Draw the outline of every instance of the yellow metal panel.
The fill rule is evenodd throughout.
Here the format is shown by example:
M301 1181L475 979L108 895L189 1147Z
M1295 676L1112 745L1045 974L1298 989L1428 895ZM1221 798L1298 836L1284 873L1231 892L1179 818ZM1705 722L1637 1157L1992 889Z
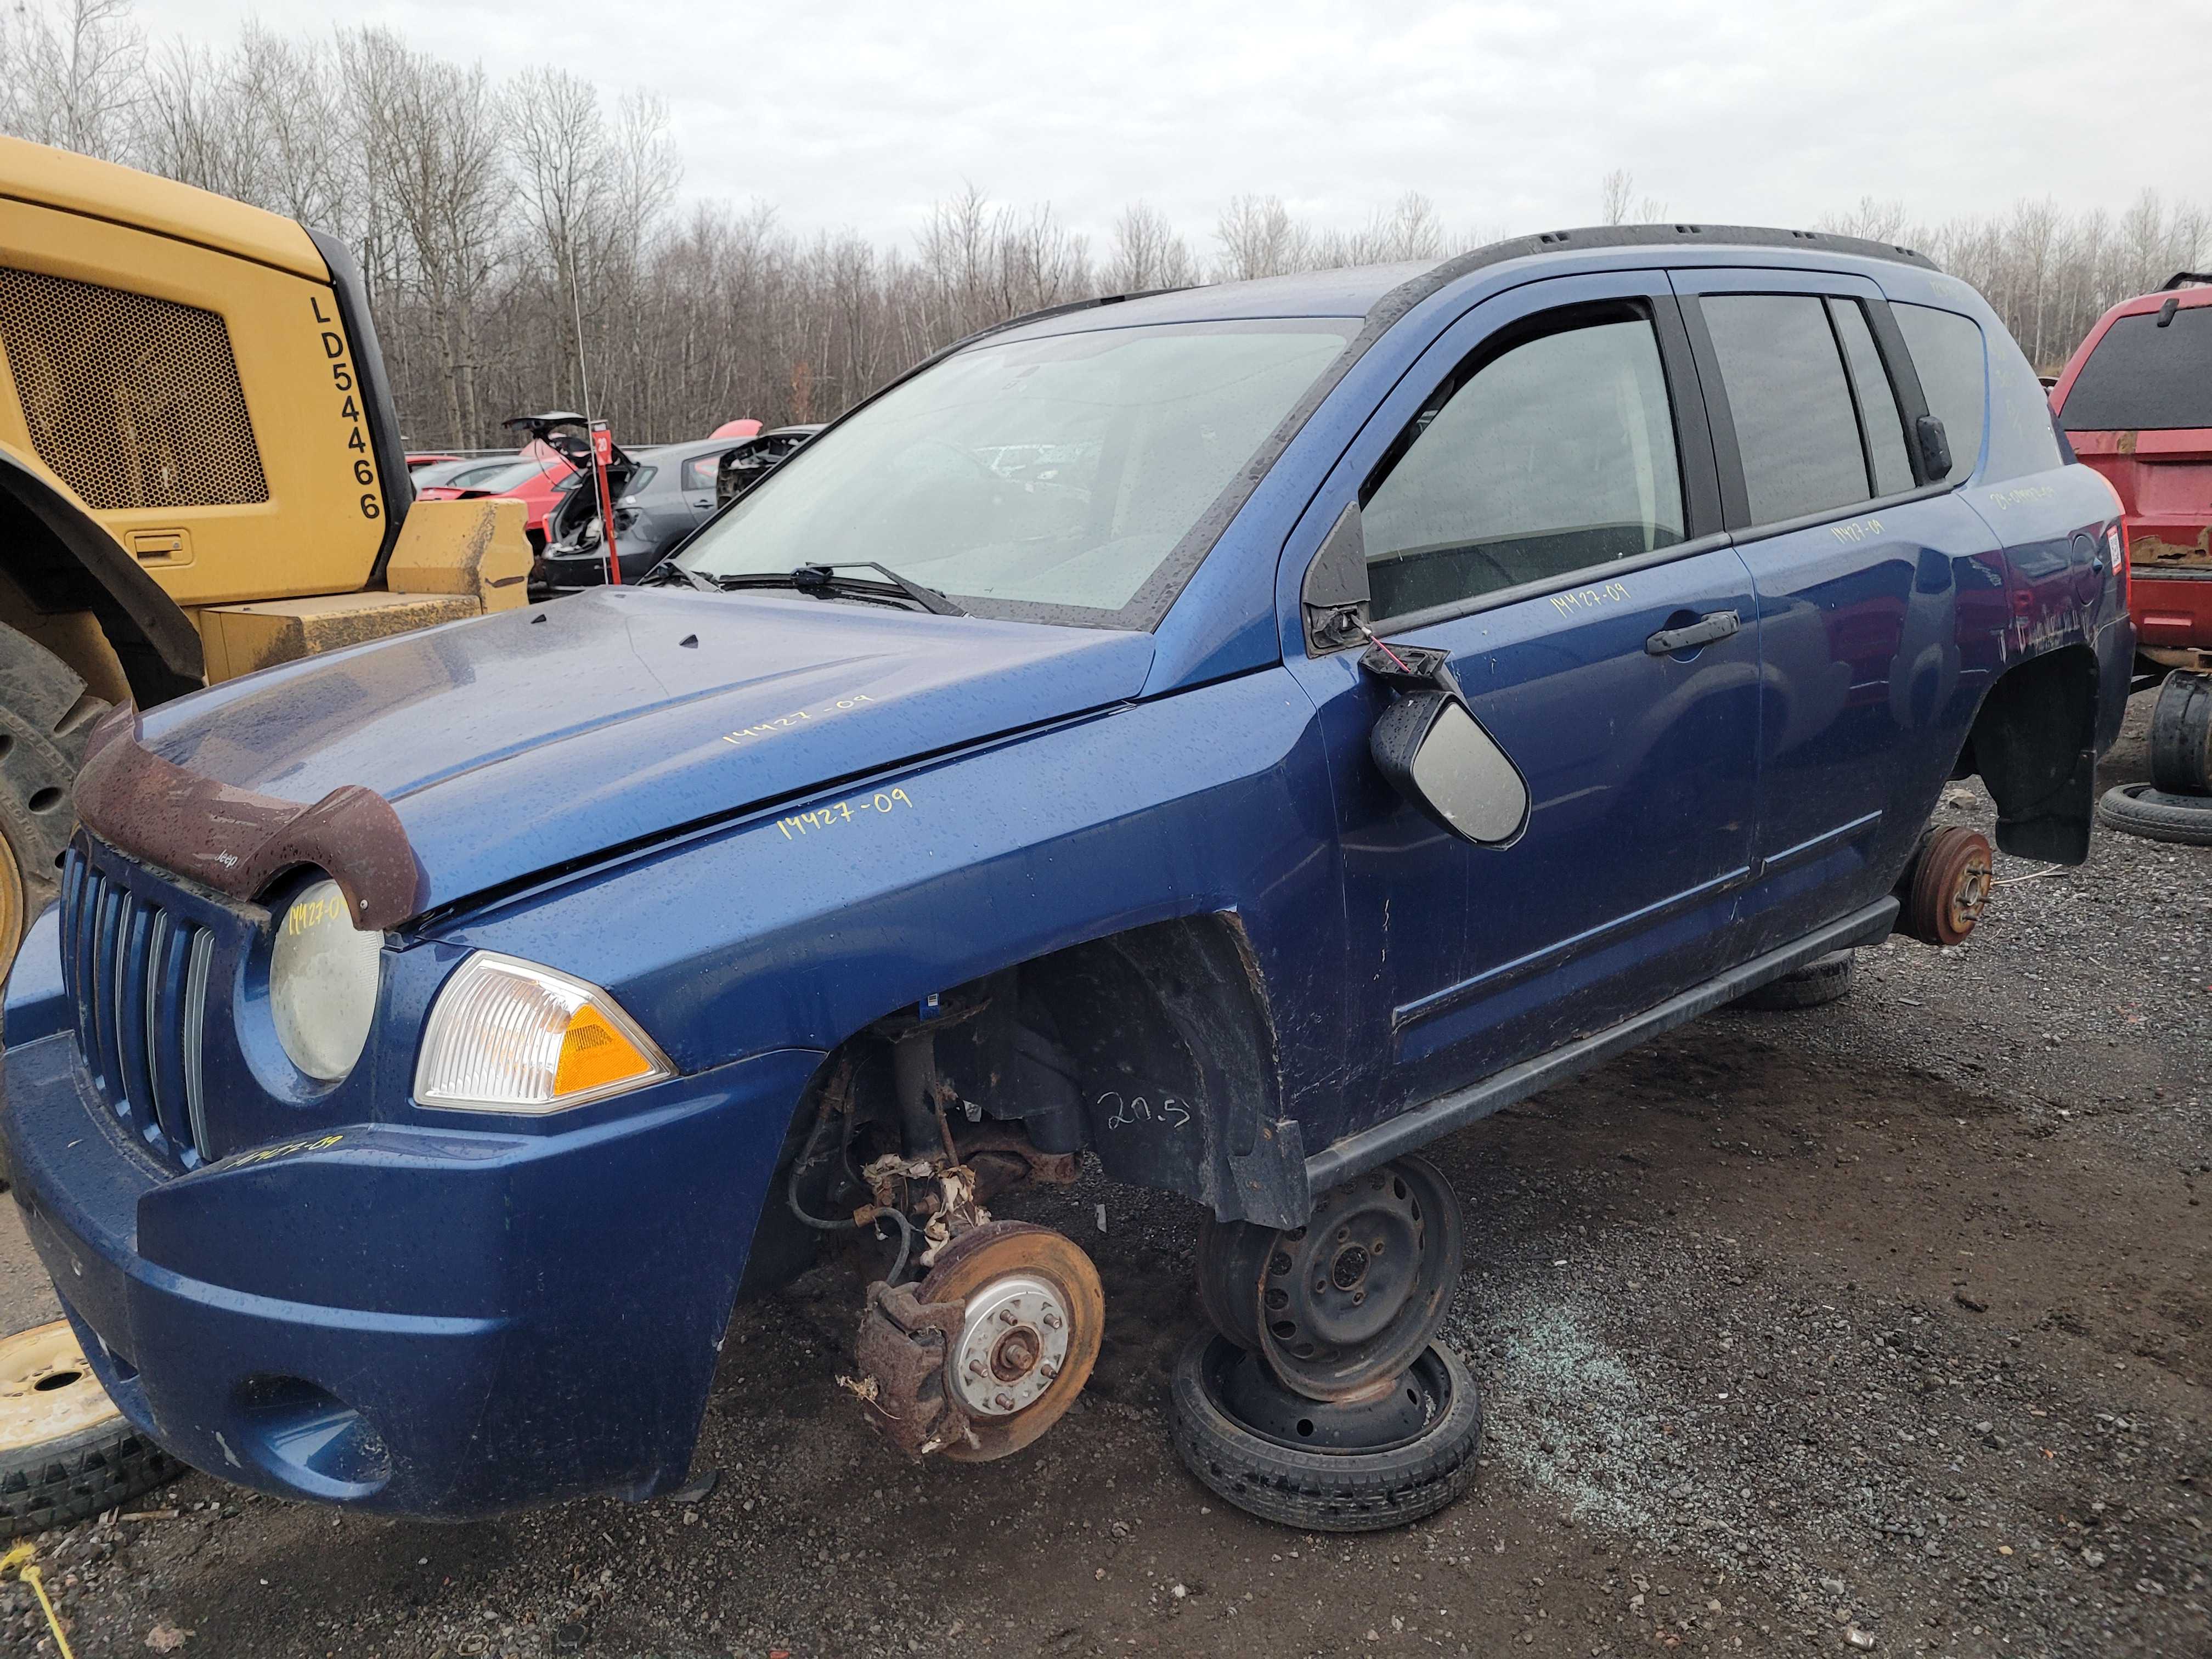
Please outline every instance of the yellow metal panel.
M482 607L473 597L454 594L410 594L372 592L206 608L197 614L205 643L210 683L368 641L480 615Z
M234 254L319 281L327 281L327 270L307 234L296 223L275 214L155 175L8 137L0 140L0 196L149 230L216 251Z
M367 582L385 529L376 463L333 290L327 283L161 234L0 196L0 264L135 292L216 313L224 318L268 486L269 501L240 505L118 509L93 515L128 548L140 532L184 533L191 561L155 556L145 568L184 606L356 589ZM0 355L0 441L27 460L37 455L13 369ZM0 163L43 151L0 140ZM194 200L248 215L256 212L198 191L185 192Z
M410 509L386 571L386 585L394 592L465 594L477 599L487 612L520 607L526 600L526 579L532 557L526 530L527 508L520 501L489 499L419 501Z

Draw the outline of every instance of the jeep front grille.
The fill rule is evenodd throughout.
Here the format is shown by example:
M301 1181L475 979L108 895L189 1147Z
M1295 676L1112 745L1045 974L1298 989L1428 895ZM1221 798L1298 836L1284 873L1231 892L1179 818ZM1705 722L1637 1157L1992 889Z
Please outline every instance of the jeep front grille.
M188 1168L197 1164L207 1143L199 1053L214 935L103 875L73 846L64 862L60 915L63 978L75 1012L76 1038L88 1070L106 1103L158 1153Z
M0 266L0 335L27 426L39 457L94 510L179 507L264 502L270 494L225 320L216 313L137 293Z

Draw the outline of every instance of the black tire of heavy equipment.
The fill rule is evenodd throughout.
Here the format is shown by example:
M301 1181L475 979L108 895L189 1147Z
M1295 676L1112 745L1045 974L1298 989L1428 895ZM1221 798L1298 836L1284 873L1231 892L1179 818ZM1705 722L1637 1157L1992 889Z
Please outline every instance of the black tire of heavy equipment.
M1452 1401L1433 1426L1407 1444L1373 1453L1314 1453L1281 1446L1241 1426L1220 1407L1206 1382L1209 1349L1215 1344L1234 1350L1226 1340L1207 1328L1194 1334L1178 1356L1171 1382L1171 1428L1177 1452L1195 1479L1224 1500L1264 1519L1304 1531L1362 1532L1406 1525L1440 1510L1463 1495L1474 1477L1483 1424L1480 1394L1462 1359L1442 1343L1432 1345L1451 1381Z
M13 1452L0 1452L0 1540L78 1523L121 1504L185 1473L186 1468L143 1437L129 1422L118 1419L98 1424L76 1434Z
M1827 954L1799 969L1759 987L1736 1000L1736 1006L1754 1012L1788 1012L1818 1006L1840 999L1850 991L1855 975L1855 949L1848 948Z
M2179 671L2169 675L2161 686L2150 720L2149 744L2152 785L2161 793L2181 795L2212 794L2212 674Z
M76 826L74 785L91 726L109 705L86 691L84 682L58 658L14 629L0 626L0 828L21 876L21 927L26 928L58 893L58 863ZM0 938L0 972L12 961L18 938Z
M2108 791L2099 803L2098 816L2106 825L2143 838L2176 844L2212 846L2212 797L2167 794L2142 783L2118 787Z

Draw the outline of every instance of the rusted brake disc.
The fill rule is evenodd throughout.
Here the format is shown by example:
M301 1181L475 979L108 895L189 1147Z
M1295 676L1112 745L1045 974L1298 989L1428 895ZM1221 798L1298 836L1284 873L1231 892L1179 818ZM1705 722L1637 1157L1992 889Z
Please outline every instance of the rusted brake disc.
M1916 859L1900 920L1902 932L1925 943L1940 946L1957 945L1972 933L1987 902L1993 881L1993 854L1989 842L1977 831L1949 826L1930 834Z
M968 1312L965 1326L945 1355L945 1384L969 1419L969 1435L945 1447L946 1455L960 1461L990 1461L1030 1444L1066 1413L1085 1384L1098 1355L1103 1328L1103 1291L1095 1267L1084 1251L1064 1235L1034 1224L994 1220L961 1235L943 1250L917 1292L925 1304L961 1304Z
M1103 1295L1095 1267L1082 1249L1060 1233L1030 1224L994 1220L971 1229L945 1247L921 1285L872 1285L854 1354L862 1376L857 1386L872 1426L911 1455L939 1450L959 1461L989 1461L1031 1443L1065 1413L1085 1383L1100 1350Z

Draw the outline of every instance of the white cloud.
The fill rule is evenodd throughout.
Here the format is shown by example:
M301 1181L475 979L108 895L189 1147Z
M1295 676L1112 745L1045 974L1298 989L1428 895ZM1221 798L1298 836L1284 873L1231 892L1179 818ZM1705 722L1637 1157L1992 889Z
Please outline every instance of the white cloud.
M1102 235L1123 203L1149 199L1207 252L1214 213L1237 192L1278 193L1320 223L1351 228L1409 188L1429 194L1449 224L1496 234L1589 222L1607 168L1631 167L1639 191L1685 220L1802 224L1867 197L1902 198L1916 220L1996 210L2025 196L2118 210L2148 184L2173 197L2203 196L2205 174L2143 136L2141 87L2185 63L2212 61L2212 8L2192 3L2108 22L2077 0L1884 0L1881 3L1480 4L1131 0L1109 6L1006 0L951 6L836 0L793 6L701 0L611 0L560 9L535 0L292 0L264 23L295 32L380 22L421 46L504 72L550 58L592 78L610 94L640 86L668 97L690 198L769 200L798 228L851 226L880 238L910 233L931 204L971 180L1006 203L1052 202L1075 228ZM245 0L138 0L149 33L226 37L252 9Z

